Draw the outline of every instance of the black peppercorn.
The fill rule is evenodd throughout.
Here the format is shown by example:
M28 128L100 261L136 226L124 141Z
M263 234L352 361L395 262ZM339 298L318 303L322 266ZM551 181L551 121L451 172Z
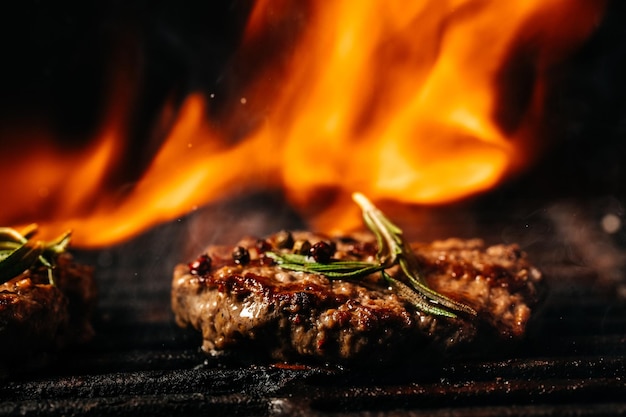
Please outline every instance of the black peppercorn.
M239 246L237 246L234 250L232 254L233 260L234 260L236 264L244 265L250 262L250 256L249 252L246 248Z
M210 271L212 264L212 259L206 254L202 254L194 261L188 264L191 274L201 276L206 274Z
M294 244L294 240L292 235L290 232L286 231L282 231L276 234L275 243L278 248L283 249L292 249Z
M319 241L312 246L309 251L309 255L317 262L322 263L328 263L334 254L335 251L334 246L324 241Z
M311 243L307 240L299 240L297 241L296 241L293 247L293 252L297 254L304 255L308 255L311 248Z

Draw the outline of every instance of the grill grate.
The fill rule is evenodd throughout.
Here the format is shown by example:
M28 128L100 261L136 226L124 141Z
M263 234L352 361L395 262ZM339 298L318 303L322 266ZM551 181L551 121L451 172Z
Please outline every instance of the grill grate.
M170 272L177 261L188 256L172 252L171 247L183 247L182 241L157 239L151 233L130 243L104 251L78 252L79 259L99 266L100 305L95 325L98 334L93 344L55 357L46 368L7 378L0 387L0 415L53 416L83 415L150 416L188 415L363 416L490 416L513 415L538 416L583 416L626 415L626 303L605 286L595 286L587 271L579 267L556 264L547 267L551 289L540 317L535 323L528 340L514 350L458 358L438 366L395 367L383 370L353 370L324 366L286 367L275 364L246 364L232 360L208 358L198 351L201 337L194 332L180 329L174 324L169 302ZM171 235L171 225L154 233Z

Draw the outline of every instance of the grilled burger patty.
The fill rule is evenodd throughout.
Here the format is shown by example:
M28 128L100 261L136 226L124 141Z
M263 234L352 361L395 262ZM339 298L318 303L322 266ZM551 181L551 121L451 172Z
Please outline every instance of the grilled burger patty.
M299 253L321 241L333 249L331 259L375 261L377 249L374 237L368 234L332 238L308 232L282 232L264 239L245 238L234 246L211 246L192 263L175 266L172 288L172 307L177 323L183 327L190 326L202 332L202 349L211 355L238 348L265 353L274 360L319 360L327 362L345 362L388 358L404 351L413 352L417 349L431 349L442 352L468 345L477 340L508 340L522 338L533 307L538 301L542 278L540 272L531 265L517 245L485 246L482 241L453 239L412 246L427 284L433 289L476 310L477 316L461 314L453 318L423 313L390 289L377 273L357 280L330 279L324 275L283 269L264 253L270 250L285 253ZM400 275L396 266L386 271L393 277Z
M93 332L90 320L95 307L96 291L92 267L75 263L70 253L62 253L56 258L55 277L55 285L50 285L46 268L31 269L0 285L0 358L0 371L8 372L38 366L43 353L48 353L67 346L85 342L91 339Z

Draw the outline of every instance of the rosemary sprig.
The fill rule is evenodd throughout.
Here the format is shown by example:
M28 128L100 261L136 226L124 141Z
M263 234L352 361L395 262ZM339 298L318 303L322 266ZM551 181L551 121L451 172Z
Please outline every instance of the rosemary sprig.
M20 232L12 228L6 227L0 227L0 283L4 283L27 270L33 267L43 266L47 269L49 284L55 285L54 275L55 263L56 256L65 251L70 241L71 233L68 231L52 241L46 242L32 239L37 231L37 225L33 224L28 226Z
M266 256L275 260L282 268L297 271L322 274L330 278L346 279L353 278L359 278L377 272L381 271L385 268L381 264L361 261L344 261L332 260L328 263L320 263L315 261L312 257L298 254L286 254L271 252L266 252Z
M353 193L353 200L359 205L362 210L364 222L374 234L377 240L378 248L377 256L378 262L331 260L326 263L318 262L310 256L295 254L271 252L265 252L271 258L281 267L290 270L322 274L330 278L339 279L359 279L371 274L380 272L384 280L398 295L414 305L418 310L430 314L455 318L461 312L471 315L476 315L475 310L464 304L455 301L429 288L420 273L419 264L413 251L403 238L401 229L394 224L361 193ZM402 281L391 276L386 270L396 265L399 266L407 282Z
M420 304L417 308L431 307L436 310L444 309L448 314L443 314L437 311L425 311L432 314L455 316L454 311L475 315L475 311L470 307L455 301L429 288L420 273L418 261L409 245L403 238L401 229L394 224L361 193L353 193L353 200L361 207L365 223L376 236L379 246L378 257L381 262L390 265L399 264L402 271L410 283L412 288L426 303L425 305Z

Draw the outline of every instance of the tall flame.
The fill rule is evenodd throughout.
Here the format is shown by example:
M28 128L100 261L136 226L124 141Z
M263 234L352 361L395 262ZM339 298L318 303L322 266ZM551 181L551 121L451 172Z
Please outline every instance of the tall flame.
M530 164L543 146L540 133L548 71L588 36L600 19L603 2L560 0L535 0L522 2L462 0L408 2L399 0L314 2L258 0L251 13L237 61L241 72L257 69L234 103L249 112L234 111L227 123L212 123L207 117L207 96L199 93L187 97L164 144L139 180L121 190L110 190L106 183L127 140L123 112L132 100L113 104L100 134L84 148L71 151L55 148L53 138L30 139L38 145L25 159L18 159L19 148L0 155L0 172L12 181L2 183L1 193L9 198L0 211L0 224L39 222L49 236L72 227L76 246L101 246L121 241L160 222L171 220L206 203L261 187L281 187L292 204L319 229L349 228L356 217L336 215L352 191L361 191L374 200L387 199L410 204L445 204L489 189ZM280 40L282 51L272 51L272 43L283 32L294 36L295 40ZM233 137L245 122L253 125L243 138ZM236 115L254 115L255 125ZM266 52L269 62L256 62ZM512 88L521 94L505 94ZM517 89L509 83L522 83Z

